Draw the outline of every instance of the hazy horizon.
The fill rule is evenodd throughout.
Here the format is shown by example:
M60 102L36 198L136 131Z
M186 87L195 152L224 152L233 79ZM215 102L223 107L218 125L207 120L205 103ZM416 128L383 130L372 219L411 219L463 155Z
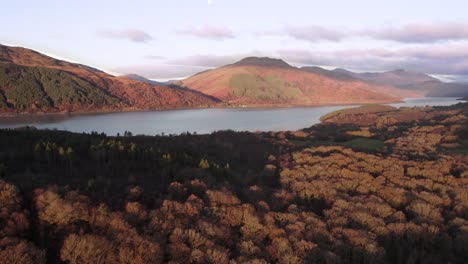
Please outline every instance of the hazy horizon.
M228 64L248 56L263 56L280 58L295 66L315 65L327 68L344 68L355 71L384 71L396 69L424 72L447 81L468 81L468 19L465 14L464 1L423 1L380 3L364 0L343 3L337 0L326 3L312 3L308 1L216 1L134 1L130 3L122 1L81 1L77 3L49 1L40 2L18 1L5 3L3 16L8 25L0 34L0 43L33 49L54 57L92 66L114 74L138 74L150 79L161 80L182 78L204 70Z

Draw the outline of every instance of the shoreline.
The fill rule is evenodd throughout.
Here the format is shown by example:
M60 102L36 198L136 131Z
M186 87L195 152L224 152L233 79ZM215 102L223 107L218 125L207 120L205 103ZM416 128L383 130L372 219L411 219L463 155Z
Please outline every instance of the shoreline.
M364 103L360 104L356 103L348 103L350 104L302 105L286 105L276 106L268 105L260 105L245 107L234 106L224 107L215 106L211 107L199 108L170 109L145 111L145 110L95 112L74 112L70 113L66 112L56 113L28 114L22 114L6 117L0 116L0 126L7 125L0 129L17 129L29 127L40 129L57 129L62 131L66 131L74 133L90 133L90 131L78 131L67 129L49 128L45 127L41 128L36 127L36 122L43 123L58 123L75 117L96 116L98 119L100 115L131 113L148 113L167 112L183 110L193 110L197 109L201 110L208 109L218 110L227 109L236 109L249 111L249 109L256 111L253 109L275 110L288 109L334 107L342 107L343 109L369 105L391 105L396 103ZM322 113L318 122L304 125L300 127L293 128L271 129L245 129L241 130L229 128L216 129L210 132L192 131L198 134L210 134L216 131L231 130L238 131L261 132L284 131L297 131L308 127L314 125L322 123L321 117L337 110L331 110L331 112ZM455 97L440 97L452 100L452 105L456 105L468 101ZM422 97L420 98L404 98L404 100L398 102L406 103L408 100L415 99L423 100L426 99L436 99L439 97ZM178 132L168 132L166 134L181 135L186 130ZM155 133L149 133L143 132L135 134L142 135L152 135ZM115 136L115 133L102 131L110 136ZM425 107L422 105L406 106L407 107ZM427 106L436 106L434 103ZM394 106L400 108L405 106ZM23 121L19 120L24 117ZM7 124L12 121L14 123ZM165 134L166 132L159 132ZM22 124L16 123L21 122Z
M179 107L160 109L138 109L132 108L114 109L77 111L37 112L30 113L28 112L21 112L17 113L13 112L0 112L0 118L5 118L5 119L23 117L61 116L68 116L91 115L125 113L136 113L176 111L183 110L192 110L215 109L259 109L263 108L268 109L295 108L320 107L331 106L343 106L381 104L391 104L404 102L403 98L402 100L383 101L351 102L324 103L306 104L269 104L231 105L223 104L194 107Z

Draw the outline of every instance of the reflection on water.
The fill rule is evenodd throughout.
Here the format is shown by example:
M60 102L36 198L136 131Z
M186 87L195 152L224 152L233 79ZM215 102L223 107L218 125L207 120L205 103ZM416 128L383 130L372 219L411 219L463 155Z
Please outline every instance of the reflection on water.
M453 105L459 103L465 102L466 101L459 100L456 98L449 97L445 98L437 97L428 97L424 98L417 98L407 99L403 102L390 105L397 107L414 107L433 106L448 106Z
M27 125L40 124L42 123L47 124L45 123L51 124L63 122L71 117L69 114L51 114L49 115L20 115L13 117L0 117L0 127L14 126L18 126L18 124Z
M11 128L29 125L42 129L56 129L77 132L103 132L109 135L123 134L124 131L130 131L136 134L154 135L159 134L177 134L185 132L195 132L199 134L210 133L214 131L231 129L238 131L266 131L295 130L311 126L320 122L320 117L330 112L355 106L323 106L317 107L277 108L242 108L177 110L171 111L118 113L73 115L20 116L0 119L0 128ZM417 106L452 105L460 102L453 98L421 98L417 99L408 99L404 102L392 105L397 107L406 106Z

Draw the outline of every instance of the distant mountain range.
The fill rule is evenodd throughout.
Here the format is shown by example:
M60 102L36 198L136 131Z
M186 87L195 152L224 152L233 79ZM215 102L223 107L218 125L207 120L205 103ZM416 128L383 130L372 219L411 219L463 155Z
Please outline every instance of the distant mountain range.
M423 73L413 72L400 69L386 72L358 73L353 72L343 69L328 70L318 67L304 67L301 69L341 80L361 80L372 84L387 85L410 91L421 92L424 96L433 97L460 97L468 95L468 84L464 83L449 83L443 82L438 79Z
M162 86L167 86L171 83L167 82L160 82L148 79L142 76L135 74L125 74L127 75L122 75L118 77L126 78L132 80L138 81L150 84Z
M203 107L217 105L220 101L212 97L187 89L175 88L170 86L144 82L110 75L90 67L58 60L29 49L0 45L0 106L1 112L48 112L71 111L75 112L90 111L110 111L153 110L180 108Z
M179 82L180 85L215 97L234 105L275 105L279 104L304 105L344 104L359 103L382 103L399 101L403 97L419 96L417 92L403 90L390 86L366 82L352 77L343 78L336 76L323 69L314 72L294 67L279 59L249 57L233 64L197 74Z
M89 66L58 60L29 49L0 45L0 113L14 113L23 112L36 113L70 111L68 112L154 110L184 108L195 108L217 106L265 106L312 105L381 103L396 102L405 97L434 96L468 96L468 84L444 83L437 79L425 74L399 70L381 73L357 73L341 69L329 70L318 67L308 67L296 68L280 59L249 57L235 63L196 74L182 81L170 82L156 82L134 74L116 77Z

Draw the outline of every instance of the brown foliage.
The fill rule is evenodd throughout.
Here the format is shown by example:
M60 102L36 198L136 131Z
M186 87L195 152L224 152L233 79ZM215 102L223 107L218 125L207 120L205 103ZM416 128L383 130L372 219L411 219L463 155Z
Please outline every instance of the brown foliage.
M0 248L0 264L24 263L25 264L37 264L46 263L46 259L44 250L39 249L31 243L26 241L21 241L14 245L8 246L5 248Z

